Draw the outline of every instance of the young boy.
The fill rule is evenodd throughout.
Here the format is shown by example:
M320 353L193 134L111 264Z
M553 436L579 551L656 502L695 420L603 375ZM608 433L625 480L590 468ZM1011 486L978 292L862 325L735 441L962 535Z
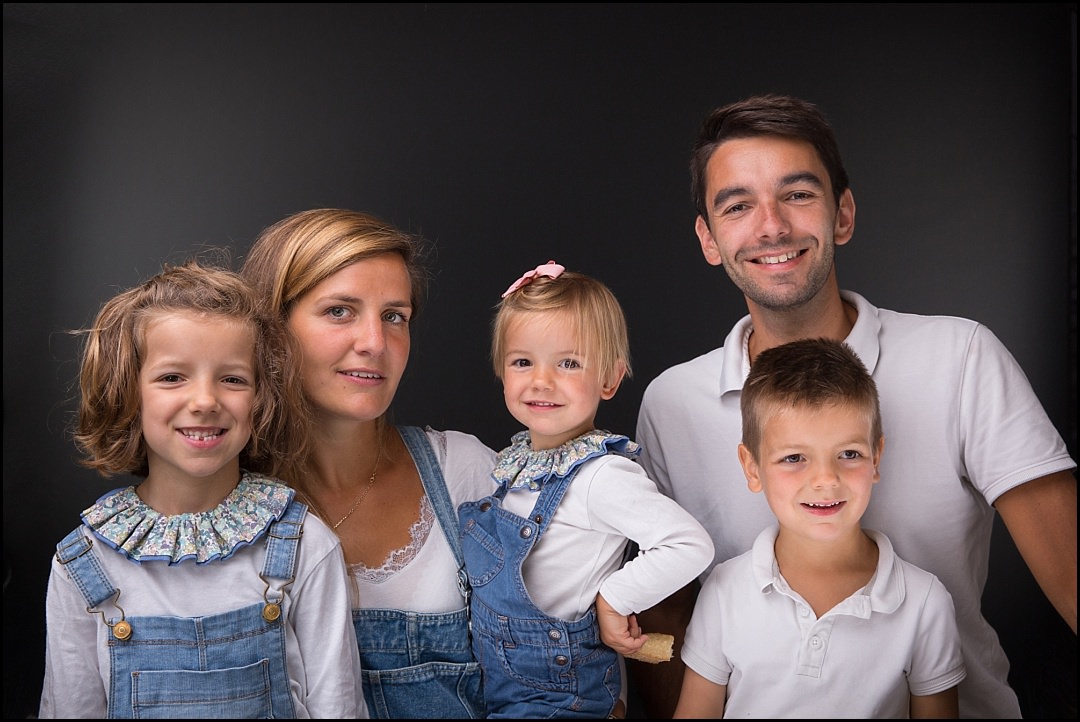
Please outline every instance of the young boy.
M937 577L896 557L888 537L860 525L877 480L884 439L876 385L853 350L843 342L809 338L768 349L755 358L741 395L742 441L737 450L751 492L762 492L778 523L762 532L748 552L720 564L709 574L696 603L681 654L687 667L675 717L839 718L958 717L958 685L965 675L952 598ZM933 504L933 499L911 499L912 504Z

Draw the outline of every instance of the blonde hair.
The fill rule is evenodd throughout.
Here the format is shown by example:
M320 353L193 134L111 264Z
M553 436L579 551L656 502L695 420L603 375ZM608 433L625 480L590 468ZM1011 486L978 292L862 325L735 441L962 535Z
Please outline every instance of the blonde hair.
M621 363L626 377L631 377L630 352L626 319L620 304L609 288L600 281L580 273L565 271L556 278L537 276L505 297L498 305L492 324L491 359L496 377L502 378L506 336L511 322L522 315L532 313L564 313L580 344L579 350L594 368L598 379L602 381L610 380L619 369Z
M252 246L243 263L241 274L263 294L272 310L285 321L297 300L334 273L358 261L390 253L398 254L404 262L410 279L414 319L425 301L429 277L425 264L426 249L420 238L404 232L371 214L351 210L324 208L295 213L264 229Z
M294 425L285 423L285 409L303 402L299 375L288 371L289 340L283 327L264 307L254 289L233 271L192 260L178 266L164 264L162 271L138 286L118 294L103 305L90 328L74 332L85 336L80 363L80 398L73 438L86 457L79 462L107 477L124 472L143 477L148 476L147 450L141 428L141 399L139 375L146 353L145 330L152 321L171 314L186 313L240 322L252 332L254 366L257 374L252 412L252 435L241 455L241 467L274 476L286 459L304 450L307 441Z
M295 213L265 228L254 242L241 267L241 275L253 285L282 324L286 324L296 302L324 280L344 268L360 261L388 254L397 254L404 263L411 285L412 320L417 317L426 299L429 277L426 265L428 248L422 238L405 232L372 214L344 209L320 208ZM295 456L286 467L287 480L300 482L311 472L306 454ZM389 430L388 411L376 421L383 444ZM298 370L302 364L302 350L298 348L291 362ZM310 402L305 402L304 417L310 417Z

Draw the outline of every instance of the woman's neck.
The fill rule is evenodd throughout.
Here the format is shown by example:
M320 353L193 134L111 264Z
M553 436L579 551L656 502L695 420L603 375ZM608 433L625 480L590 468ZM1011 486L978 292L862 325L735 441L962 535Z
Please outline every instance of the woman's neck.
M355 488L358 473L373 468L376 460L383 451L381 425L373 420L368 422L317 426L312 431L311 466L314 478L310 480L319 486L331 489Z

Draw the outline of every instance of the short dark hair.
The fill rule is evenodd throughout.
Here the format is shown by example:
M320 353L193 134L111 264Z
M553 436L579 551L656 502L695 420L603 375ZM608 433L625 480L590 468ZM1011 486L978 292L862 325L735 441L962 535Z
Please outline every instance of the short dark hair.
M713 110L703 122L692 150L690 166L692 201L698 214L705 219L709 218L705 199L706 167L716 148L728 140L764 136L780 136L806 141L813 146L828 173L835 199L838 205L842 194L849 186L849 181L832 127L822 112L810 102L786 95L767 94L750 97Z

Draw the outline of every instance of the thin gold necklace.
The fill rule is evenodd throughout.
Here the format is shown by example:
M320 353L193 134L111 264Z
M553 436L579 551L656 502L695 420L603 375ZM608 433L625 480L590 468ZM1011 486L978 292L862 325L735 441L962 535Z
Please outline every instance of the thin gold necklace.
M345 515L336 523L331 526L334 531L353 514L370 491L376 481L376 477L379 461L379 457L377 457L376 462L368 483L362 490L356 500Z

